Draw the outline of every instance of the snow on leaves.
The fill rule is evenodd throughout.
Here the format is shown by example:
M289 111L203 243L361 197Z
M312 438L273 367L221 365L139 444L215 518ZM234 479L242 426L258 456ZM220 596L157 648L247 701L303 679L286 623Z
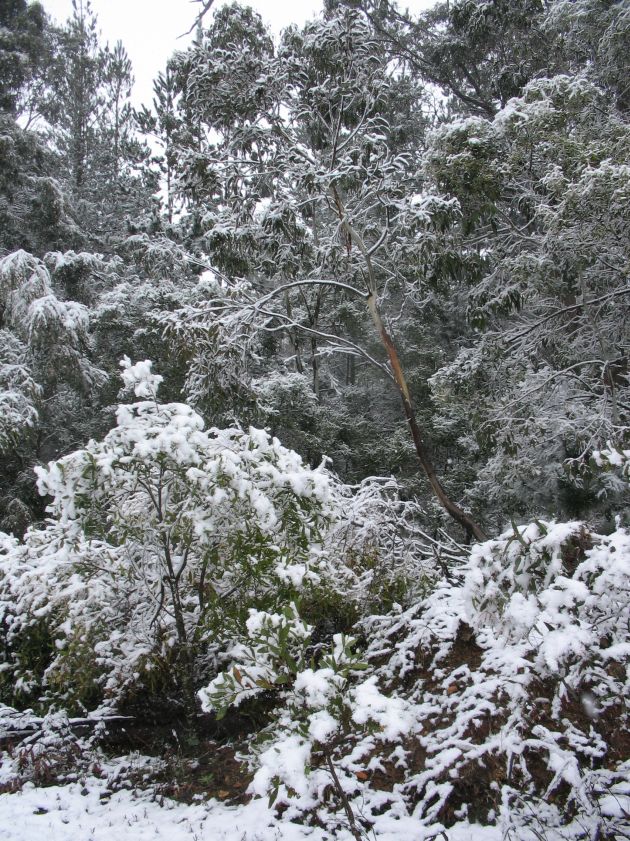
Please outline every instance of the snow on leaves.
M310 550L337 511L335 483L323 466L315 470L305 467L299 456L259 429L204 429L203 419L185 404L160 404L155 400L160 378L151 372L151 363L123 361L123 378L144 400L119 407L116 426L105 438L37 470L39 491L53 498L48 509L52 517L45 529L29 531L24 544L9 549L3 563L2 610L9 640L32 634L44 618L57 651L41 680L46 687L63 678L69 681L69 693L82 691L69 675L74 656L86 657L93 669L91 691L117 699L151 671L171 661L172 671L183 680L194 661L202 672L212 649L227 631L223 620L245 600L274 602L309 580L311 565L318 567L321 559ZM10 667L26 692L37 679L17 657ZM290 575L292 563L297 563L299 576Z
M438 832L458 817L498 824L502 832L521 838L535 837L540 826L561 828L565 838L580 838L585 826L591 833L612 831L627 812L627 765L623 746L628 723L623 701L630 689L627 676L630 573L630 536L623 528L606 537L592 533L582 523L535 523L510 530L498 538L473 547L469 561L457 580L441 583L429 596L409 609L366 619L358 626L369 643L359 659L350 640L335 639L333 652L308 666L303 658L311 631L293 608L282 616L252 614L249 639L234 650L235 662L201 694L208 708L224 709L253 691L274 690L279 701L262 747L254 748L251 760L256 771L250 791L279 803L296 820L322 805L330 780L326 756L332 757L338 779L356 815L368 826L377 826L384 808L399 818L414 817L428 834ZM395 780L389 793L379 788L379 773ZM291 627L300 631L292 637L290 662L281 653L288 645ZM339 825L328 808L328 829ZM280 643L279 629L285 629L285 644Z

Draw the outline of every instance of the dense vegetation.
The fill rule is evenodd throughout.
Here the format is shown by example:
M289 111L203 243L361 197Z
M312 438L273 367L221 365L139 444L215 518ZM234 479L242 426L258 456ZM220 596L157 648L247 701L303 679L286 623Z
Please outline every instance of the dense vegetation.
M252 779L249 794L269 796L275 819L292 820L344 837L410 837L420 824L432 838L461 821L499 827L505 838L630 838L628 697L630 342L630 6L622 0L450 0L414 18L385 0L326 0L321 16L274 39L255 12L234 3L202 19L191 47L175 53L154 84L154 100L139 110L131 107L132 67L122 44L103 47L89 3L78 3L66 25L53 26L38 3L14 0L0 5L0 702L44 717L44 751L14 744L11 785L94 772L102 731L87 743L76 739L59 709L72 716L131 714L188 733L209 727L213 739L236 738Z

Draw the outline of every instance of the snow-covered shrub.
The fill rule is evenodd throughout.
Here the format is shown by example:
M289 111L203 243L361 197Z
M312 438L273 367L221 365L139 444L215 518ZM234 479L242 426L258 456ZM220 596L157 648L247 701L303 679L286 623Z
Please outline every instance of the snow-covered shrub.
M295 605L291 603L280 613L271 613L250 609L246 624L248 640L246 644L238 643L228 652L234 662L230 669L221 673L205 688L199 692L203 707L216 712L219 718L223 717L229 707L239 705L244 700L289 682L304 664L306 645L312 634L312 627L301 619Z
M617 784L629 777L624 746L628 737L628 710L624 700L630 692L628 629L630 625L630 533L621 527L608 536L591 533L583 523L538 522L516 529L473 549L464 591L465 613L483 653L477 681L485 672L487 713L507 723L498 729L504 739L499 753L504 755L508 770L502 796L505 816L512 810L520 821L527 821L523 798L534 796L553 802L560 822L577 814L584 823L596 825L603 836L607 819L628 815L627 790ZM612 813L610 792L613 788L623 796ZM487 693L493 672L497 680L492 698Z
M148 361L133 366L125 359L123 377L140 401L119 407L116 426L101 442L94 442L39 471L39 491L52 497L47 527L29 532L23 543L5 539L0 562L0 611L8 654L2 667L6 683L13 683L17 694L36 698L43 691L71 702L92 705L102 695L116 701L141 687L164 690L170 680L192 698L192 681L211 675L216 654L223 649L249 608L269 609L290 601L299 590L318 580L327 563L318 549L319 540L340 509L336 482L323 466L314 470L304 466L299 456L259 429L204 429L203 419L185 404L160 404L155 400L160 377L153 375ZM31 644L33 637L47 639L43 649Z
M510 725L501 729L511 740L505 751L508 773L503 793L504 813L519 826L528 821L525 801L535 795L558 805L555 820L562 821L575 814L602 833L611 819L628 815L629 774L626 759L629 720L625 700L630 692L629 642L630 612L630 532L620 528L608 536L591 533L583 523L538 522L517 528L474 549L464 591L467 617L484 652L481 667L488 677L494 672L499 679L491 710Z
M409 605L432 590L443 573L461 566L466 554L465 550L446 534L440 540L433 538L421 527L426 518L426 509L415 498L404 499L404 489L395 478L371 477L347 489L344 510L346 515L336 521L326 543L342 555L356 578L352 586L362 604L364 613L387 611L395 603Z
M629 695L630 534L622 528L607 536L597 535L580 523L536 523L510 530L498 538L474 547L460 583L443 582L427 598L406 611L364 620L363 630L372 641L365 654L383 691L406 702L414 727L384 754L355 732L346 737L346 749L335 756L340 772L356 773L358 756L367 767L379 768L398 781L387 800L393 813L412 815L435 832L465 815L472 821L500 823L507 838L541 837L541 828L559 827L569 837L614 837L615 827L628 826L630 779L626 753L630 727L625 699ZM367 782L353 786L364 817L383 808L383 795Z
M79 774L93 773L97 769L96 756L88 741L80 738L73 732L67 714L63 712L50 712L43 720L41 726L34 735L26 738L16 747L13 758L16 772L16 782L22 783L30 781L38 785L45 785L55 782L76 780Z
M359 658L341 637L310 659L309 629L294 610L283 617L251 614L249 641L233 649L233 664L201 693L205 708L219 709L261 691L276 697L272 721L252 748L251 763L255 771L250 791L280 803L286 817L322 821L333 835L347 820L346 802L361 827L382 826L385 813L401 828L408 819L431 837L460 820L496 824L506 839L542 838L553 827L563 839L614 838L630 827L630 767L626 758L630 731L626 699L630 693L628 628L630 620L630 533L620 528L608 536L596 535L583 523L540 522L515 528L472 549L468 562L419 602L406 610L397 605L386 615L364 617L354 630L364 647Z
M323 465L314 470L264 431L252 428L205 429L202 418L185 403L159 403L156 396L161 381L147 361L133 365L125 358L122 377L137 402L119 407L116 426L104 437L38 470L39 490L52 498L46 528L30 530L22 543L6 537L0 548L0 616L6 649L0 675L1 691L10 703L56 698L71 706L92 708L104 698L117 702L140 694L184 693L192 702L195 688L215 675L231 645L247 639L249 610L279 614L297 598L305 620L314 624L313 651L329 645L335 634L343 632L386 591L388 604L407 591L413 577L424 588L432 579L435 562L433 549L413 527L413 505L400 502L395 482L367 482L357 489L341 485Z
M581 523L544 523L539 521L476 547L472 554L465 590L472 628L491 629L498 638L515 643L525 641L530 648L533 665L541 677L559 680L557 691L558 704L571 693L594 693L586 705L599 716L610 706L615 706L630 689L629 677L620 675L616 665L625 660L630 652L630 645L626 639L630 614L628 599L630 579L630 533L620 528L608 536L594 535Z
M356 639L340 634L334 635L330 646L316 651L311 644L313 628L301 619L295 605L290 605L280 614L270 614L252 610L247 625L248 639L231 650L233 660L230 667L199 692L203 709L223 715L227 709L263 692L276 694L276 707L271 722L258 736L250 759L255 772L251 790L256 795L270 797L270 801L290 806L299 814L315 806L330 783L329 768L330 752L344 743L347 734L369 734L371 741L392 740L413 730L408 704L401 698L389 697L380 692L375 675L359 682L356 678L369 667L355 650Z
M618 469L626 480L630 477L630 449L624 449L610 445L610 446L600 451L593 452L593 459L598 468L614 470Z

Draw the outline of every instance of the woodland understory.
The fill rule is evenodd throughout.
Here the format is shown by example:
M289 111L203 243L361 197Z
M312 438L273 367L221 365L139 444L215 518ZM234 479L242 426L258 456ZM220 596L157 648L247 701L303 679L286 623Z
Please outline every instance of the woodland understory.
M394 841L613 841L630 838L630 371L630 2L619 0L450 0L414 16L386 0L326 0L319 17L274 36L247 6L199 4L191 45L175 53L155 82L153 102L132 107L133 70L123 44L103 45L90 3L76 0L70 20L55 26L36 2L0 0L0 820L11 841L29 841L45 831L51 840L183 839Z

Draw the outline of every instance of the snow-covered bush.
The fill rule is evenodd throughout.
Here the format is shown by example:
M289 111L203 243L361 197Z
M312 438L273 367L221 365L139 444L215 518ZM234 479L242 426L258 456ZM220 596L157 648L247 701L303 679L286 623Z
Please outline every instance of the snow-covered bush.
M397 603L407 606L431 591L444 572L461 567L467 551L445 533L437 539L427 534L422 525L426 520L426 508L414 498L404 499L404 488L395 478L371 477L358 484L347 488L344 510L346 515L336 521L326 543L344 557L347 567L356 575L352 586L363 606L363 613L384 612Z
M595 719L617 709L620 700L630 692L630 676L618 668L629 661L630 645L627 638L630 619L630 534L622 528L607 536L591 534L582 523L538 523L520 527L474 549L465 588L465 594L470 624L474 629L516 646L525 645L531 669L542 679L557 682L553 697L554 709L559 710L565 701L572 699L582 705L586 714Z
M270 724L258 735L250 762L256 770L251 788L252 792L291 807L299 814L315 806L330 783L328 764L321 768L323 757L329 763L331 750L342 745L347 734L369 734L373 741L392 740L413 730L407 701L381 694L374 674L359 683L355 678L369 667L355 650L357 640L342 634L334 635L330 645L317 649L312 644L313 628L301 619L295 605L290 605L280 615L251 610L247 624L248 640L231 649L232 665L198 693L204 710L223 715L227 709L263 692L276 692L276 708Z
M626 480L630 477L630 449L624 449L610 445L606 448L600 451L593 452L593 460L598 468L610 469L612 472L618 469Z
M628 628L630 621L630 533L620 528L610 535L595 535L584 523L539 522L511 529L495 539L473 547L467 563L406 611L396 606L385 616L366 616L355 629L364 646L359 659L348 639L335 638L329 649L320 648L309 663L309 629L293 609L282 617L251 613L249 641L232 649L233 664L201 693L204 708L218 710L258 692L273 690L276 701L271 723L252 747L251 764L255 772L250 791L280 803L285 817L324 822L333 834L347 821L349 807L358 827L383 826L384 812L401 828L408 819L431 837L460 820L496 824L506 838L542 838L554 828L562 839L615 838L630 827L630 768L626 757L630 731L626 699L630 693Z
M221 651L250 607L270 609L291 600L300 589L316 582L327 564L318 548L319 540L340 509L336 482L323 466L314 470L304 466L299 456L259 429L204 429L203 419L185 404L158 404L155 394L161 378L151 373L151 363L123 361L125 385L133 387L139 402L119 407L116 427L105 437L39 470L39 491L52 497L47 527L29 532L22 544L5 538L0 563L0 612L8 654L2 667L5 684L13 683L16 694L37 698L42 691L76 703L94 704L103 695L116 701L141 687L164 690L171 681L192 698L192 682L212 674L215 654Z
M301 619L295 605L291 603L280 613L273 614L252 609L246 623L248 644L238 643L228 652L235 662L230 669L221 673L205 688L199 692L203 708L214 711L222 718L229 707L239 705L244 700L289 682L304 664L306 645L312 634L312 627Z
M461 582L443 583L421 603L402 613L366 620L363 627L372 641L365 656L384 690L407 701L418 735L380 754L364 739L354 735L336 762L343 771L355 772L357 755L400 781L391 794L389 809L410 814L434 829L452 824L459 817L500 824L507 838L544 837L538 834L556 825L568 838L613 837L617 827L628 826L630 781L627 752L630 721L625 700L630 692L628 627L630 622L630 534L622 528L607 536L593 534L583 523L537 523L510 530L496 539L474 547ZM353 784L364 815L382 807L382 793Z
M14 752L15 784L22 784L27 781L40 785L48 785L52 782L76 780L78 775L95 772L98 768L96 754L88 740L79 737L73 733L67 714L63 712L52 712L46 715L37 731L31 736L22 740Z

